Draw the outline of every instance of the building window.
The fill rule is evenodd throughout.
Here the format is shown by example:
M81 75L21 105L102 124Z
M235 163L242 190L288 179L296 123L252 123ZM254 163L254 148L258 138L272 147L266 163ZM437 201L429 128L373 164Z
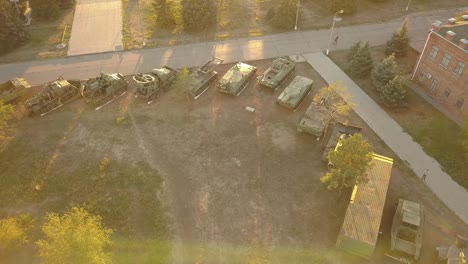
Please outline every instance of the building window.
M430 88L432 92L435 92L437 88L438 84L437 80L434 79L432 82L431 86Z
M457 99L456 106L459 110L460 109L463 107L464 102L464 98L461 98L461 97Z
M454 73L459 76L461 76L463 73L465 66L466 65L462 62L458 62L458 63L455 69L454 68Z
M447 67L450 62L451 58L451 55L449 53L445 53L443 58L442 59L441 64L445 67Z
M448 99L449 95L450 97L451 90L450 89L446 89L443 94L443 98L446 99Z
M435 59L438 53L438 49L439 50L437 46L433 45L430 52L429 56L430 58Z
M419 81L422 82L425 80L426 74L422 71L421 70L419 77Z

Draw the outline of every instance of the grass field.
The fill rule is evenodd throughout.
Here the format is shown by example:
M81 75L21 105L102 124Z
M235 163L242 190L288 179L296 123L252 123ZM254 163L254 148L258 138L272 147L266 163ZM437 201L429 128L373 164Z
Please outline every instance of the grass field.
M384 108L388 114L390 114L423 148L428 154L436 159L442 166L444 170L457 182L468 190L468 177L466 173L468 170L468 164L464 158L463 153L463 149L460 143L461 129L459 126L410 89L408 89L407 97L408 109L405 111L397 111ZM377 92L374 88L370 76L363 78L357 78L350 75L353 80L375 101L382 106L383 104ZM418 54L412 50L406 57L396 59L398 66L398 71L405 75L410 74L417 59ZM348 64L345 58L348 50L332 52L330 57L340 68L349 73ZM374 65L385 57L384 53L385 47L376 47L372 49L372 54L374 61ZM410 86L415 84L408 80L407 83Z

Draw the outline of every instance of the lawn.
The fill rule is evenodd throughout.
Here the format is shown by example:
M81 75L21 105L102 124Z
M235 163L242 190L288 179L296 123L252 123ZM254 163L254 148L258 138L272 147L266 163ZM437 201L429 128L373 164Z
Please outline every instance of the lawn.
M408 107L405 111L397 110L393 110L383 107L383 109L397 121L402 127L406 131L422 146L426 153L435 158L441 165L444 171L448 173L453 179L463 187L468 189L468 178L466 172L468 169L468 164L464 158L463 154L464 151L460 143L461 132L461 128L455 123L410 89L408 89L407 98ZM418 57L417 52L411 51L405 58L397 58L398 71L407 76L407 83L408 87L417 85L408 79ZM353 80L375 101L382 106L382 102L378 94L374 88L370 76L363 78L357 78L350 75ZM343 70L349 73L348 64L345 58L347 50L331 52L330 58ZM374 64L383 59L385 47L373 47L372 52Z

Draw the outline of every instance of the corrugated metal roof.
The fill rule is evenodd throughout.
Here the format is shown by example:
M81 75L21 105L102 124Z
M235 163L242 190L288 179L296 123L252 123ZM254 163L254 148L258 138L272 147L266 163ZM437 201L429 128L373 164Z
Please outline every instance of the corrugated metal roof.
M367 172L369 180L367 184L359 186L355 192L353 201L348 206L342 227L341 228L337 244L340 242L340 237L346 237L366 243L372 246L376 246L384 206L390 178L393 163L393 159L381 155L373 154L372 166Z

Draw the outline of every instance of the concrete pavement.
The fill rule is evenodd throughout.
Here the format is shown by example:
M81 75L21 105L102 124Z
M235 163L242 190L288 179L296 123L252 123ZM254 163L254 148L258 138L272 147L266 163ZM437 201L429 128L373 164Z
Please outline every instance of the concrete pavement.
M356 105L352 108L402 160L406 162L416 175L422 176L426 169L429 169L429 173L426 179L426 183L431 190L453 211L466 223L468 223L468 192L462 187L452 180L450 176L443 172L438 162L424 152L419 144L413 141L413 138L409 135L379 106L353 81L323 53L315 53L303 54L304 57L315 70L329 83L337 81L341 81L343 85L347 87L352 96L351 101Z
M25 77L32 85L39 85L61 75L67 78L76 78L85 79L97 76L100 71L109 72L114 72L118 71L124 74L131 74L142 71L148 71L153 68L166 65L178 68L185 65L189 67L201 65L214 55L223 59L226 63L240 61L258 60L300 53L308 53L326 50L330 31L328 30L319 30L317 31L300 31L257 37L214 42L190 44L186 45L139 50L67 57L65 58L0 65L0 80L5 80L16 77ZM340 35L339 43L331 49L345 49L357 41L370 41L371 45L384 45L393 32L400 27L403 17L389 22L339 28L335 28L334 35ZM412 40L412 45L418 49L422 49L427 31L436 19L445 20L457 11L452 9L410 15L409 24L409 30Z
M69 46L67 54L68 56L85 54L89 54L113 51L118 50L122 50L122 19L121 0L78 0L76 5Z

